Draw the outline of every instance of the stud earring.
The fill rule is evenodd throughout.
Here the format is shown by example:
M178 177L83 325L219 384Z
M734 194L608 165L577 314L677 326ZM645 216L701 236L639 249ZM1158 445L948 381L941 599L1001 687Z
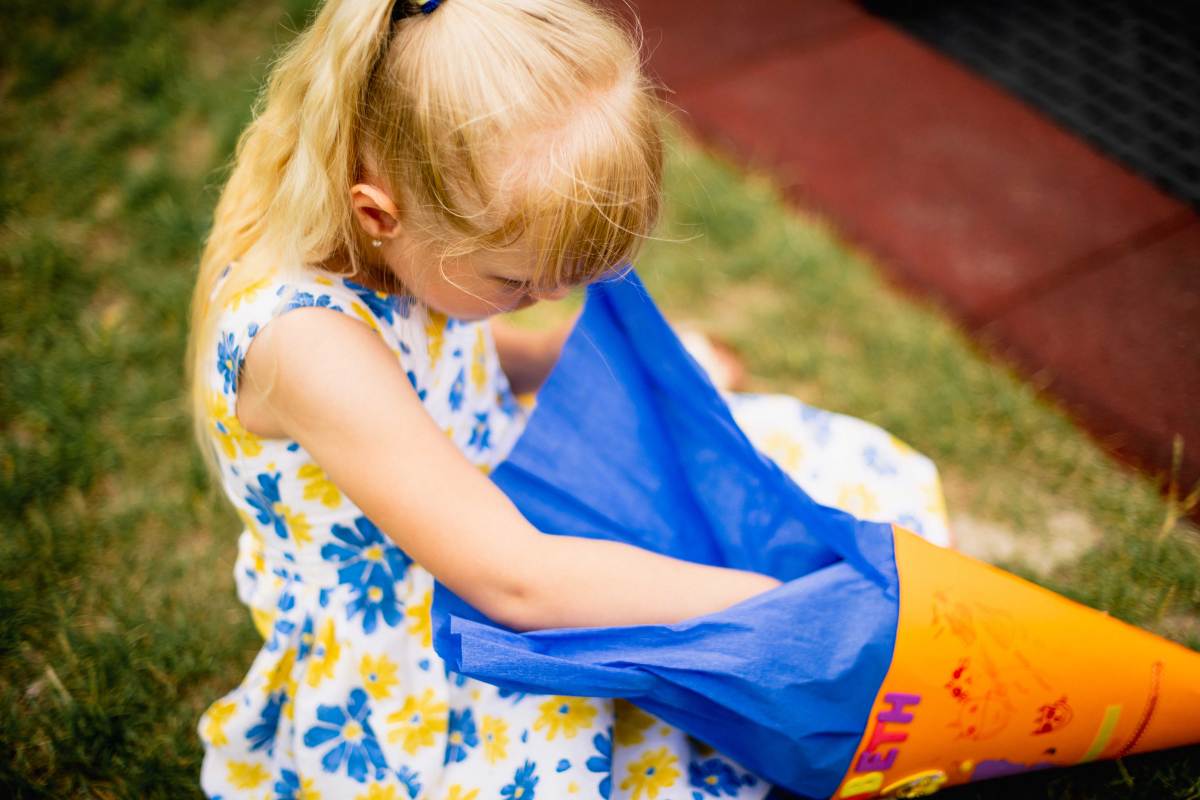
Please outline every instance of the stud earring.
M373 239L371 243L372 247L379 248L382 244L382 240L377 239Z

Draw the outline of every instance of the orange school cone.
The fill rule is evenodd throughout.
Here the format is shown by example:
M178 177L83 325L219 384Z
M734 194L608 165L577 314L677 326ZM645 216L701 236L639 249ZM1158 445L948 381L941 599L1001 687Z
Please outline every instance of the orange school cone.
M878 797L918 797L949 786L1048 767L1063 766L1200 742L1200 654L1076 603L984 563L928 543L906 530L895 528L895 551L900 587L899 619L893 660L876 700L863 737L835 797L845 800Z

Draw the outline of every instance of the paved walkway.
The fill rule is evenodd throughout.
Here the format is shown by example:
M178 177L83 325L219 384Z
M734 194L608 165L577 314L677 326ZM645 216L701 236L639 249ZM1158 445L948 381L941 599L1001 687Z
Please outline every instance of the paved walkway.
M751 166L769 171L797 204L825 216L846 235L872 252L893 281L940 304L985 345L1045 388L1116 457L1165 476L1176 434L1185 441L1182 481L1187 488L1200 481L1200 216L1007 94L846 0L632 0L643 25L652 69L673 92L671 99L700 138Z

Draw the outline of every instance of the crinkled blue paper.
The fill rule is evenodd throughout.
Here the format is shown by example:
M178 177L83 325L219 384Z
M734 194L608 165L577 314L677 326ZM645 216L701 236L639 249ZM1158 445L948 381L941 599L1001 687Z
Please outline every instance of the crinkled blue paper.
M766 780L806 796L829 797L846 772L892 658L898 611L898 590L891 529L815 503L771 461L760 454L736 425L724 400L682 346L635 275L631 273L591 286L584 311L516 447L492 477L536 528L551 533L620 540L682 559L767 573L785 581L781 586L720 612L676 624L515 632L491 621L438 583L433 605L436 650L454 671L515 691L583 696L623 697L707 743Z

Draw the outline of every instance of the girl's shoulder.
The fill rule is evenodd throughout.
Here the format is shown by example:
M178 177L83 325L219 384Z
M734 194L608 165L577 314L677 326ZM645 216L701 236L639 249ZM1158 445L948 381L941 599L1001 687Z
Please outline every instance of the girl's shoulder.
M380 320L390 324L398 313L409 314L408 299L376 292L354 282L345 276L312 266L276 267L261 275L248 276L236 275L234 265L229 265L221 274L213 291L214 299L226 280L238 281L225 295L218 319L220 324L229 325L241 322L251 325L258 323L260 327L272 318L297 308L308 307L321 307L355 316L372 328L377 328Z
M251 276L237 274L236 265L230 265L222 273L213 289L213 298L222 305L215 317L215 361L217 386L226 396L236 394L242 367L248 350L255 337L274 319L295 309L310 307L324 308L351 316L374 331L402 361L413 352L413 343L407 340L422 333L422 327L397 324L415 316L418 310L409 298L377 292L355 282L344 276L307 265L288 268L275 268L261 275ZM222 295L221 290L225 281L236 281Z

